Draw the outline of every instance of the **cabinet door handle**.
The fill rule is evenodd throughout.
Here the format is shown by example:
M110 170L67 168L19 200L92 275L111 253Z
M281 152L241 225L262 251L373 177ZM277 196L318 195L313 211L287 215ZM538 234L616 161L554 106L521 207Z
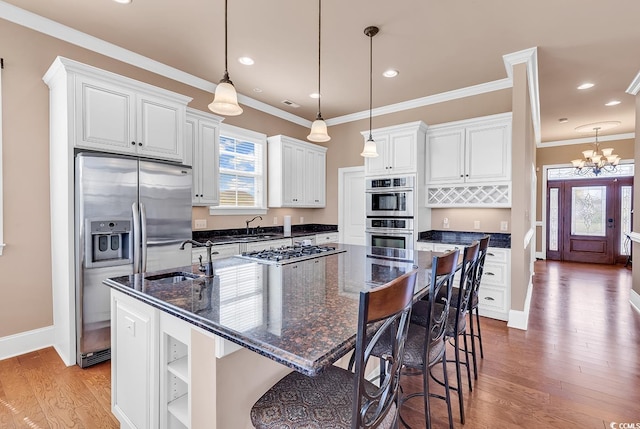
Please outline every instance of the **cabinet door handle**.
M486 296L488 297L484 297L485 300L491 301L495 301L496 300L492 297Z
M462 174L460 176L461 178L464 177Z
M136 144L134 140L133 142L132 140L131 145L135 145Z
M143 146L143 144L144 143L140 142L139 141L138 146Z
M495 276L495 274L491 272L485 272L484 274L492 276Z
M488 252L490 253L487 253L488 256L493 256L491 257L495 256L495 254Z

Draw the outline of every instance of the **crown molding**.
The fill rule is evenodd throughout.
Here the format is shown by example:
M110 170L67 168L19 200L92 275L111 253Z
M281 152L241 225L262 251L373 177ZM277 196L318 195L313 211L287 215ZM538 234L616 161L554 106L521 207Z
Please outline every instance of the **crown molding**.
M637 96L640 91L640 72L638 72L638 73L633 80L629 86L625 92L635 96L636 94Z
M537 144L537 148L557 147L560 146L572 145L588 143L595 143L595 137L587 137L587 138L553 141L545 142ZM598 139L599 142L610 141L614 141L630 139L635 139L635 133L623 133L625 134L620 134L603 136L599 136Z
M371 116L379 116L417 108L458 99L482 94L507 89L512 87L512 80L508 78L458 89L429 96L427 96L372 109ZM366 110L350 114L333 118L326 120L327 125L336 125L368 118L370 110Z
M537 47L535 47L504 55L503 58L508 77L512 80L513 76L513 67L517 64L525 63L527 68L527 76L532 115L532 119L536 144L541 143L540 105L539 96L538 68L537 63Z
M168 78L213 94L217 85L211 82L149 58L69 27L49 19L9 4L0 0L0 18L69 43ZM305 127L310 127L313 122L244 95L238 94L238 101L244 105Z

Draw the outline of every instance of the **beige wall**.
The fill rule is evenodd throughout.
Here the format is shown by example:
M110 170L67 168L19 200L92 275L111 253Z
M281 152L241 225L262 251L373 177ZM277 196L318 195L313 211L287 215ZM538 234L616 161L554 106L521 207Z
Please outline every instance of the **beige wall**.
M514 67L513 108L512 171L512 187L518 192L513 192L511 214L512 233L511 242L511 309L518 311L524 310L527 291L532 276L531 261L531 254L534 244L533 239L525 244L525 239L533 226L533 196L535 192L532 176L535 163L535 140L533 134L526 65L520 63Z
M441 209L432 209L431 226L432 230L444 230L443 225L444 218L447 218L449 222L449 230L456 231L484 232L495 233L509 233L511 229L511 209L507 208L501 209L452 208L443 208ZM500 227L501 221L506 221L508 226L507 231L501 231ZM474 228L474 221L480 221L480 226L479 230Z
M4 41L2 55L5 62L3 73L3 120L4 230L6 246L0 260L0 338L52 325L50 216L49 207L49 91L42 78L56 56L62 56L192 97L191 107L204 111L211 100L211 94L36 32L0 19L0 40ZM284 214L291 214L294 225L304 216L304 223L338 223L338 168L364 165L360 155L363 142L360 132L368 128L368 119L330 127L331 141L327 143L327 209L306 210L270 209L260 225L271 226L275 216L281 226ZM512 90L500 91L378 117L372 121L375 128L421 120L428 124L434 124L511 111ZM283 134L304 140L309 131L305 128L246 107L241 116L224 119L227 123L270 135ZM208 219L208 229L244 227L245 216L209 216L207 208L194 208L194 219ZM496 222L487 220L487 225Z

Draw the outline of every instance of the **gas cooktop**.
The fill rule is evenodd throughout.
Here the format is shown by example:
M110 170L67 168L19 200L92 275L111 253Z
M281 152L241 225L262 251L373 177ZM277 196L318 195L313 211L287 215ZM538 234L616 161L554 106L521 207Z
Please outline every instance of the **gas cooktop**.
M282 264L286 264L343 252L347 250L329 246L309 245L311 246L296 245L292 246L285 246L277 248L273 248L257 251L244 252L239 256L244 258L267 263Z

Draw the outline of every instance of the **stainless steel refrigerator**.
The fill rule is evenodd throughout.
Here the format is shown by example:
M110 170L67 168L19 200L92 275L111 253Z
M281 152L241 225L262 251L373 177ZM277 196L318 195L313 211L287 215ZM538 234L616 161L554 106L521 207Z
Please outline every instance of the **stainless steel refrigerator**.
M101 282L106 278L187 265L191 263L190 245L184 250L179 250L181 241L192 238L191 225L192 172L190 167L121 156L85 152L76 154L75 165L76 293L77 362L82 368L110 359L110 289Z

